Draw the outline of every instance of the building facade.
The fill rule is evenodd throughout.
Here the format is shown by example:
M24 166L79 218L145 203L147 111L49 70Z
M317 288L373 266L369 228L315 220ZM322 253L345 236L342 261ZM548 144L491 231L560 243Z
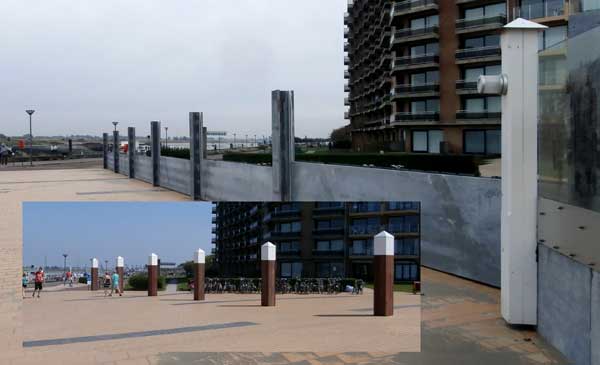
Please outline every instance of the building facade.
M415 202L368 202L352 203L333 202L299 203L216 203L213 207L213 239L215 260L223 277L260 277L260 246L269 240L277 246L277 276L282 277L350 277L372 280L373 236L384 229L395 236L395 281L400 282L411 282L420 280L420 204Z
M550 26L540 37L540 49L546 48L567 38L568 16L594 6L596 0L350 0L344 19L346 42L343 49L347 52L344 62L347 66L345 91L349 93L344 104L350 107L345 116L350 121L353 149L359 151L385 150L406 152L496 155L500 154L501 105L499 96L485 96L477 94L476 86L479 75L493 75L501 73L500 31L506 23L518 17L529 19Z

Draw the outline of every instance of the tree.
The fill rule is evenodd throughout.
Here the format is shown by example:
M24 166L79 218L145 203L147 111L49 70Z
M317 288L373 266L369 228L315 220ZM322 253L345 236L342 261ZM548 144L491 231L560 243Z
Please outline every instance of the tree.
M346 149L350 149L352 145L351 134L351 127L352 126L348 125L343 127L335 129L331 133L331 141L333 145L333 148Z

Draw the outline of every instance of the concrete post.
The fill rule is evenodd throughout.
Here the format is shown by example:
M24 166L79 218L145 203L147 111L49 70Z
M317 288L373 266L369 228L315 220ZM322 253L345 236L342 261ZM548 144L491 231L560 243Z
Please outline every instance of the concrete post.
M198 249L194 254L194 301L204 300L205 298L204 281L205 283L205 253L202 249Z
M119 292L122 293L124 289L124 258L120 256L118 256L116 260L116 271L119 276Z
M538 32L547 27L519 18L506 25L501 36L502 60L502 72L506 77L508 85L507 92L502 98L502 197L501 220L501 311L504 318L510 324L536 325L537 321L537 261L536 254L537 242L536 238L537 200L537 167L538 75Z
M119 132L117 131L113 131L113 152L114 162L113 160L114 167L114 171L115 173L119 173L119 151L120 147Z
M281 201L292 201L292 163L295 159L294 146L294 96L293 91L282 91L276 90L272 92L272 160L274 200Z
M95 258L92 259L91 272L91 286L90 290L95 291L99 289L98 272L99 264L98 260Z
M108 168L108 133L103 133L103 168L106 169Z
M374 316L393 316L393 292L394 270L394 236L385 231L374 236Z
M161 129L159 121L151 121L151 151L153 171L153 186L160 186L160 143Z
M202 152L204 148L202 142L204 139L202 135L203 127L203 113L195 112L189 112L190 134L190 145L191 179L191 193L190 193L192 200L202 200L202 194L201 189L202 187L202 167L203 163Z
M276 254L276 246L270 242L267 242L261 246L261 273L262 279L261 302L262 306L275 306L275 276Z
M202 131L202 141L203 155L203 159L206 159L207 157L207 127L203 126Z
M158 286L158 256L154 253L149 256L148 261L147 270L148 268L148 296L157 296Z
M135 128L133 127L128 127L128 158L129 174L129 178L135 178L135 155L136 145Z

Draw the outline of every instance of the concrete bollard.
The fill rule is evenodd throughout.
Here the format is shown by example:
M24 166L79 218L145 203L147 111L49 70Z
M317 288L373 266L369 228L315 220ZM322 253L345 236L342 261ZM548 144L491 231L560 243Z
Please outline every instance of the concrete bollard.
M136 145L135 128L133 127L128 127L128 154L129 178L135 178L135 155Z
M204 139L203 134L203 114L199 112L190 112L189 115L190 139L190 150L191 172L191 194L192 200L202 200L202 194L201 189L202 187L202 170L203 160L202 155Z
M99 263L97 259L93 257L92 261L91 272L91 291L95 291L99 289L98 272Z
M194 301L205 300L205 290L204 286L205 276L205 253L202 249L198 249L194 254Z
M393 316L393 293L394 261L394 236L385 231L382 231L374 237L374 316Z
M153 253L149 256L147 268L148 270L148 296L157 296L158 286L158 256Z
M103 168L106 169L108 168L108 133L103 133Z
M275 306L275 276L276 254L276 246L270 242L264 243L261 248L261 272L262 280L261 303L262 306Z
M113 131L113 169L115 173L119 173L120 169L119 163L120 141L119 132L117 131Z
M152 160L153 182L153 186L157 187L160 186L160 149L161 123L158 121L151 121L151 156Z
M122 294L124 287L124 258L120 256L118 256L116 260L116 271L119 276L119 290Z

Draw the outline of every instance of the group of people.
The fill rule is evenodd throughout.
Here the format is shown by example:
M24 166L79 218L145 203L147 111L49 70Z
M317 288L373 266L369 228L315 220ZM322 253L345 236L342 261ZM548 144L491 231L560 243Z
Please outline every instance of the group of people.
M12 149L7 146L3 143L1 144L0 145L0 165L8 165L8 161L9 157L13 155L13 153Z
M122 291L120 290L119 281L120 278L118 273L116 272L113 273L112 276L108 273L110 272L105 272L105 274L103 280L104 295L107 296L112 296L114 292L120 295L118 296L122 296Z
M34 290L32 296L35 298L37 292L37 298L40 298L40 294L42 290L45 279L45 275L42 267L38 267L40 268L35 272L34 277ZM22 294L25 299L25 291L28 286L29 282L29 278L28 274L24 271L22 278Z

